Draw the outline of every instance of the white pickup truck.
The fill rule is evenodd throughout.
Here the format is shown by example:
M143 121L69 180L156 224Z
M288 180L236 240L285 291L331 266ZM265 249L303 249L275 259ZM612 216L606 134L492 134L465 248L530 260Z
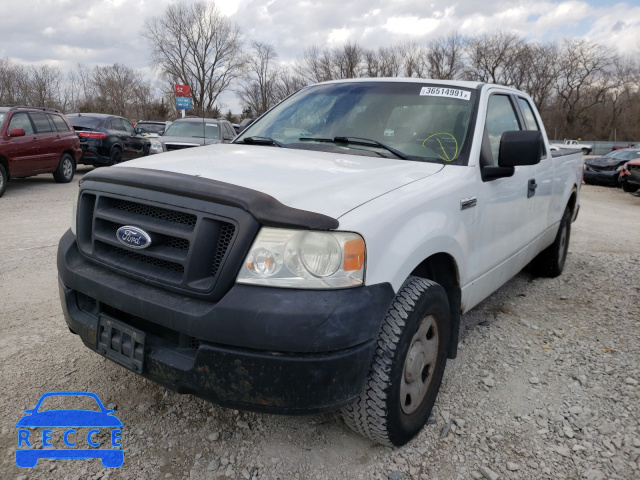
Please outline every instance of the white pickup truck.
M593 144L586 144L576 140L569 140L565 139L563 143L552 143L550 146L554 149L581 150L584 155L587 155L591 153L593 149Z
M492 84L411 79L357 79L308 86L267 112L230 144L188 149L88 172L82 179L72 227L61 239L58 251L59 288L67 325L90 349L168 388L233 408L284 414L320 413L341 408L347 425L381 444L402 445L419 432L430 416L448 359L456 357L460 316L483 300L526 266L539 275L556 276L562 272L567 254L571 223L578 214L582 167L581 153L551 152L539 115L526 93Z

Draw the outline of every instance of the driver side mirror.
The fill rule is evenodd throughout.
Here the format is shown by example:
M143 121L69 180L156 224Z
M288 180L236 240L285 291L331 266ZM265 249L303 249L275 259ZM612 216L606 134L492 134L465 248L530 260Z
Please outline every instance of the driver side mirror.
M25 136L25 130L22 128L14 128L10 130L9 135L11 137L18 137Z
M543 141L541 132L528 130L519 130L517 131L505 131L502 135L500 143L498 162L499 167L511 167L531 165L535 165L539 163L541 159L543 150Z

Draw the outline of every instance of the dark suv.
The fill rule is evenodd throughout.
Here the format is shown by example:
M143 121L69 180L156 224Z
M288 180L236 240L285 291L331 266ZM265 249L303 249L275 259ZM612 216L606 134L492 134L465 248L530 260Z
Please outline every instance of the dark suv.
M32 107L0 107L0 197L4 192L10 179L37 175L43 173L53 173L54 179L60 183L70 182L73 178L77 162L81 154L79 141L73 130L65 118L58 110Z
M150 140L139 134L128 120L115 115L92 113L67 114L67 118L75 130L79 138L82 151L82 156L79 163L96 166L107 165L112 165L135 158L148 155L150 147Z

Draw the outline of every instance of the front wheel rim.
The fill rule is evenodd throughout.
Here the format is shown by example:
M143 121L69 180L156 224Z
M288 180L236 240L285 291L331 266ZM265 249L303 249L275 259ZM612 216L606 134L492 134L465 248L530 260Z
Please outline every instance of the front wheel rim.
M412 414L419 408L427 394L436 369L439 346L439 333L435 316L429 315L422 319L412 339L405 359L400 386L400 401L403 412L408 415Z
M65 159L63 163L63 174L65 178L69 178L72 174L72 165L70 160L66 159Z

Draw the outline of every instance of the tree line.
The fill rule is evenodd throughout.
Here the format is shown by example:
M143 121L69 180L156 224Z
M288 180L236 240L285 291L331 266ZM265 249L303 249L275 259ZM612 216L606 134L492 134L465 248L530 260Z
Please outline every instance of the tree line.
M41 106L57 108L65 112L97 112L117 114L132 119L171 119L178 115L173 96L173 84L178 83L191 85L193 114L238 119L258 116L289 95L311 83L340 79L370 77L407 77L449 80L468 80L512 86L529 93L539 110L550 137L618 141L634 140L640 137L640 68L638 56L623 56L601 45L581 39L567 39L561 42L531 42L516 34L502 31L469 37L454 32L426 43L410 42L370 49L351 41L338 48L307 47L300 58L290 64L282 64L273 45L245 39L238 25L223 15L212 1L202 1L192 4L172 3L159 15L146 18L140 33L150 47L150 65L156 69L160 82L151 82L140 72L120 64L90 67L80 64L67 73L52 65L24 66L8 58L0 58L0 104ZM225 110L219 98L225 92L233 92L244 109L240 115Z

